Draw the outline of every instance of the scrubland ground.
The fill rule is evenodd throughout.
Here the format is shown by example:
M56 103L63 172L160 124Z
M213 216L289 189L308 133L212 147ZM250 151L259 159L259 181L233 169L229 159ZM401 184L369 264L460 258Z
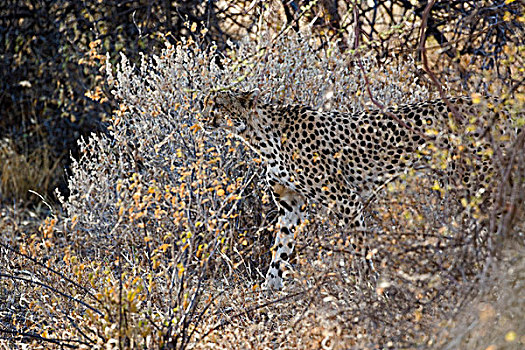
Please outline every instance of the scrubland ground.
M467 122L459 126L451 115L446 127L434 133L454 133L455 156L436 147L425 168L403 174L396 180L377 189L378 198L366 208L368 226L366 232L347 232L327 210L311 202L309 223L303 227L284 291L269 293L260 289L268 262L277 212L264 185L264 164L241 141L222 132L206 133L199 127L200 102L212 88L260 89L266 102L303 104L315 108L350 112L373 108L370 96L387 106L436 98L439 94L434 86L420 81L411 57L379 64L373 57L345 55L329 42L321 49L306 35L289 35L272 40L245 41L224 55L188 40L167 46L160 56L145 57L138 66L131 65L123 54L117 67L106 64L106 80L119 104L107 133L82 140L79 158L73 162L69 184L70 195L58 207L21 211L12 205L1 208L0 326L4 348L101 348L364 349L521 349L525 344L525 271L524 236L525 161L523 135L516 131L523 126L523 90L508 88L490 74L479 75L479 83L490 87L490 94L501 98L496 103L452 82L445 87L447 95L470 95L486 114L466 116ZM485 140L493 145L492 157L495 170L493 187L485 190L495 203L490 208L479 201L482 196L463 195L462 183L446 172L454 157L462 157L467 165L474 160L464 145L474 142L464 130L480 127L485 131ZM374 272L358 255L351 243L363 252L367 247Z

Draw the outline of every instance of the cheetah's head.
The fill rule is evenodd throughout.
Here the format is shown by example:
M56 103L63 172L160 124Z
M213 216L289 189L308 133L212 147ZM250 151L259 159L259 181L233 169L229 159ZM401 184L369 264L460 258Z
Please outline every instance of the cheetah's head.
M211 93L205 98L204 103L203 115L204 117L202 121L205 129L213 129L220 128L228 130L237 134L241 134L245 131L253 116L259 94L258 90L250 91L223 91Z

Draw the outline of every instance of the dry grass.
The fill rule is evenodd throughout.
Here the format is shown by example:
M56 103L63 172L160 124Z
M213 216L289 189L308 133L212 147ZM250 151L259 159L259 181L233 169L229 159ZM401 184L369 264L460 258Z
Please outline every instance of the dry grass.
M60 164L61 159L54 158L47 147L39 148L29 152L18 152L12 143L6 140L0 143L0 201L7 202L14 200L39 202L40 198L30 191L43 195L51 192L50 190L56 187L59 179L63 174Z

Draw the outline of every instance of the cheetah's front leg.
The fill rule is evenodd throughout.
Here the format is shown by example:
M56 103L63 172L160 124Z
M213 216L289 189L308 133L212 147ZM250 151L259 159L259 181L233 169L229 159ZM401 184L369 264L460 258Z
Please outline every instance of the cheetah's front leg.
M282 280L283 274L289 258L294 248L296 234L299 226L305 215L306 205L306 199L300 194L282 185L270 182L272 186L274 199L279 209L279 218L277 224L278 231L272 251L272 260L266 276L266 288L273 289L279 290L283 287Z

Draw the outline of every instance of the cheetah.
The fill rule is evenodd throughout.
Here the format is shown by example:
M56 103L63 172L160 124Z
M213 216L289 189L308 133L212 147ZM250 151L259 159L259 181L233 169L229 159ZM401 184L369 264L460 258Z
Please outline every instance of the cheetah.
M261 103L259 90L245 92L235 91L223 91L210 94L204 101L203 119L204 129L220 128L231 132L246 142L264 161L267 167L267 181L279 211L277 226L278 230L272 250L272 259L266 276L265 289L280 290L283 286L283 272L294 249L294 241L298 226L305 220L307 200L331 207L346 229L365 229L363 212L364 200L378 187L424 159L424 149L430 139L445 146L449 143L446 137L440 139L435 130L448 121L452 114L448 106L453 105L459 115L473 114L475 106L468 98L451 98L447 104L443 99L388 108L386 113L379 110L345 113L335 111L323 112L299 105L281 105ZM490 172L490 162L483 158L475 169L482 174ZM463 181L468 182L472 172L466 171Z

